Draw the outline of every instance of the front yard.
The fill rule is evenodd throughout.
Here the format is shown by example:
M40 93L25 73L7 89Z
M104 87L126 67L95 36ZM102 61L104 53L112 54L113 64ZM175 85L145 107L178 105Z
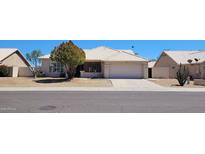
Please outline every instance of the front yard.
M149 79L149 81L150 81L164 87L176 87L174 88L178 87L181 87L178 82L177 79ZM192 84L195 82L191 81L190 80L190 84L186 84L182 87L189 88L205 88L205 86L196 85Z
M63 78L36 78L38 79L30 78L20 77L16 78L6 77L1 77L0 80L0 87L110 87L112 86L112 82L110 80L104 79L97 79L79 78L75 78L70 81L68 81Z

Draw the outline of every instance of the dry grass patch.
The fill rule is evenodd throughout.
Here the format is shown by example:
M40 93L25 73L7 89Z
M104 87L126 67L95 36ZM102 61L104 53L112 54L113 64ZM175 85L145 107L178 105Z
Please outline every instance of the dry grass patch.
M30 78L24 78L20 77L16 78L11 78L7 77L5 78L0 78L0 87L110 87L112 86L112 82L110 80L104 79L89 79L79 78L75 78L69 81L68 81L63 78L36 78L38 79Z
M195 82L191 81L190 80L190 84L186 84L182 87L180 86L177 80L178 79L150 79L149 81L153 82L161 86L168 87L176 87L174 88L178 87L181 88L185 87L186 88L205 88L205 86L196 85L192 84Z

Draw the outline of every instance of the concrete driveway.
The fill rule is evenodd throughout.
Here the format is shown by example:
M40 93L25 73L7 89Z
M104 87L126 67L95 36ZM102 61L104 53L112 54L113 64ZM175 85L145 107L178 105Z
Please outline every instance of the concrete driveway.
M149 90L162 90L165 88L152 82L145 79L110 79L112 83L114 88L132 88L134 91L134 89Z

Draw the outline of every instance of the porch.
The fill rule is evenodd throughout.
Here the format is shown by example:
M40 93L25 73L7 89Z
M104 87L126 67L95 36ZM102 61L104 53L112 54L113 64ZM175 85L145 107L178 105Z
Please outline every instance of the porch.
M81 68L80 73L80 77L85 78L102 78L104 77L103 68L103 63L101 62L85 62L83 66Z

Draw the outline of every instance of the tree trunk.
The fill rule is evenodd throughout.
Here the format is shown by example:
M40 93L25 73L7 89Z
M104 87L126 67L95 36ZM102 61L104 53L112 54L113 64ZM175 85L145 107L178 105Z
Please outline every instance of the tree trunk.
M75 67L70 67L66 66L65 69L66 67L66 79L70 80L74 77L76 69Z
M70 67L69 72L69 79L72 79L74 77L75 69L76 68Z
M64 67L65 67L65 78L68 79L69 79L69 68L66 64Z
M37 77L37 75L36 68L33 68L33 76L35 80Z

